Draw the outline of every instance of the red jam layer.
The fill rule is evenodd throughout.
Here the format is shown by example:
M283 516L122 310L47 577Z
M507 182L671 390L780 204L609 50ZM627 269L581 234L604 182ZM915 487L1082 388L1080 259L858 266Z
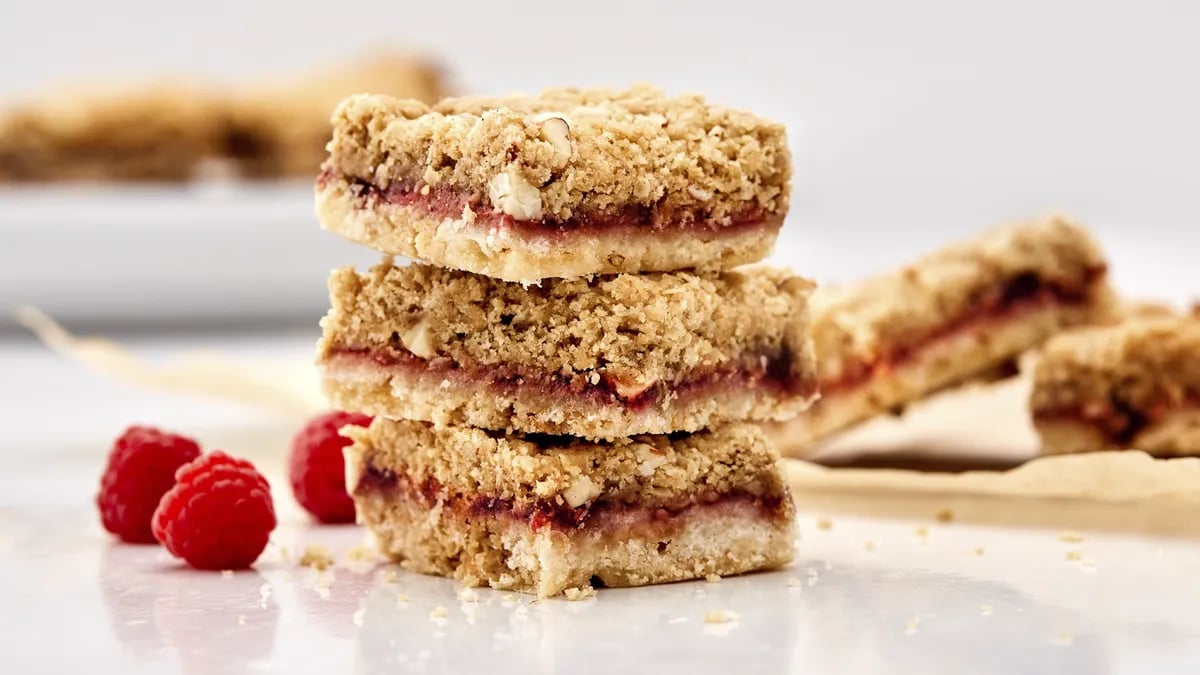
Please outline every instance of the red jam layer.
M716 220L709 218L702 209L669 211L652 205L629 205L614 212L582 211L566 220L547 218L535 221L517 220L492 208L481 193L469 193L447 188L433 188L422 194L421 189L428 186L416 181L396 181L384 188L359 178L340 174L327 167L317 180L318 187L334 181L345 181L366 209L379 202L423 209L432 217L443 219L461 219L465 207L470 206L475 213L476 225L488 229L499 228L525 236L541 236L618 231L662 231L729 235L761 229L776 231L782 223L782 215L769 213L755 203L747 203L741 211L726 219Z
M977 328L982 324L1010 319L1024 312L1052 306L1084 306L1091 301L1093 288L1107 275L1105 266L1086 271L1080 279L1043 279L1032 273L1019 275L959 317L908 343L891 346L873 360L849 364L838 379L821 383L821 393L826 396L856 388L879 376L883 376L913 360L924 350L936 342Z
M1067 408L1034 410L1033 417L1035 422L1066 422L1075 423L1095 429L1113 444L1118 446L1130 444L1146 429L1160 422L1172 412L1187 409L1200 410L1200 394L1188 394L1181 400L1165 395L1150 406L1136 407L1113 396L1107 402L1098 402Z
M631 520L667 524L688 516L697 509L711 511L716 507L752 506L765 519L778 519L786 512L786 494L757 495L744 491L724 493L699 493L667 503L651 506L604 500L604 498L576 507L546 499L518 503L513 500L484 495L451 494L434 478L428 477L418 482L387 469L368 464L362 473L355 491L372 491L388 493L389 497L414 501L429 509L439 506L461 516L481 518L503 518L527 523L532 531L538 531L548 527L564 531L603 526L610 523L627 523Z
M534 391L547 397L585 399L598 406L616 403L629 410L644 410L665 401L669 395L679 401L712 395L715 390L767 391L781 398L810 397L816 392L817 383L815 377L805 378L795 372L793 355L787 350L761 358L752 356L754 366L732 364L717 368L693 370L676 383L659 382L636 394L622 396L620 386L603 374L593 383L586 373L571 375L528 371L517 366L463 365L445 357L428 360L420 357L396 344L385 349L347 346L332 347L325 358L326 363L354 361L390 369L413 371L438 383L447 380L467 386L482 386L496 392L510 394L519 390Z

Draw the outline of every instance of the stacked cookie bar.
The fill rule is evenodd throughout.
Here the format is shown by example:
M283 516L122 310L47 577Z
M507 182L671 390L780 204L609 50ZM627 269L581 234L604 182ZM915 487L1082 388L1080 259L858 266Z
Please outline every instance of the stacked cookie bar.
M536 96L447 99L433 106L381 96L352 96L336 111L330 153L316 188L322 226L383 252L419 261L400 267L389 258L369 271L335 270L318 360L332 405L376 416L368 429L349 431L348 488L384 552L414 570L548 596L592 582L623 587L779 567L793 557L793 507L773 449L754 423L794 416L815 400L817 381L805 310L813 284L779 270L735 267L768 254L787 209L790 165L783 127L691 97L668 97L649 87L626 91L552 90Z

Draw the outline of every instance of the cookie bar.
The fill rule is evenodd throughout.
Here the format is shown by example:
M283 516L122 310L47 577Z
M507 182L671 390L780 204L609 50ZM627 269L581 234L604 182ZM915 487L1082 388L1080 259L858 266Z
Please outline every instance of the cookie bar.
M783 125L707 103L699 96L668 97L649 86L625 91L558 89L531 96L451 98L432 106L383 96L354 96L343 102L335 113L330 154L316 188L318 216L324 228L383 252L512 281L529 282L544 278L687 269L716 270L759 260L769 253L788 207L790 160Z
M0 182L131 180L185 180L194 177L204 159L213 156L218 150L221 127L220 100L215 92L166 85L96 91L64 91L0 111Z
M311 178L319 173L332 132L330 118L338 103L347 96L365 92L410 98L432 103L445 95L445 77L437 66L427 59L407 54L379 54L371 57L309 73L289 81L263 83L236 93L229 102L228 125L223 138L223 154L236 163L237 172L247 177L268 178L287 176Z
M1161 456L1200 455L1200 317L1180 316L1169 318L1136 319L1117 326L1079 330L1059 336L1045 344L1035 369L1030 405L1034 425L1041 438L1043 453L1051 454L1134 448Z
M781 271L759 268L702 275L684 272L552 280L531 287L470 273L417 264L401 268L387 262L361 275L348 267L334 272L329 282L333 307L322 323L324 331L318 357L326 393L335 407L378 415L494 429L600 438L697 430L722 421L784 419L806 408L816 396L816 369L807 332L807 302L812 283Z
M591 583L620 587L702 578L709 574L730 575L782 566L793 558L794 509L774 451L756 426L736 423L700 433L633 437L602 443L553 436L509 436L468 427L435 428L425 423L377 418L368 429L345 429L354 442L346 451L348 489L355 501L359 520L372 531L382 552L415 571L452 577L465 583L550 596Z
M939 390L992 374L1024 352L1065 328L1104 320L1114 300L1106 278L1106 261L1086 229L1063 218L1054 216L987 232L977 238L936 251L899 270L846 287L817 291L811 306L813 339L819 362L821 399L806 413L789 422L772 427L769 431L784 452L801 453L817 440L856 423L916 401Z

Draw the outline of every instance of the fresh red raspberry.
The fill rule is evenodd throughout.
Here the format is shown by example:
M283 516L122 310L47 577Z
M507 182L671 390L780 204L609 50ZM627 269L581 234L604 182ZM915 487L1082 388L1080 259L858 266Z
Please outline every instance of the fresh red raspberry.
M113 443L96 500L103 527L124 541L134 543L156 543L151 526L151 519L162 496L174 485L176 469L200 456L200 447L191 439L146 426L131 426Z
M368 426L373 419L365 414L334 411L319 416L309 421L293 440L289 462L289 475L292 488L297 502L322 523L347 523L355 521L355 506L346 488L343 448L350 444L350 440L337 433L344 426Z
M265 549L269 535L277 524L268 481L247 461L234 458L216 450L182 467L176 472L176 485L162 497L153 519L154 535L171 553L199 569L219 570L248 568Z

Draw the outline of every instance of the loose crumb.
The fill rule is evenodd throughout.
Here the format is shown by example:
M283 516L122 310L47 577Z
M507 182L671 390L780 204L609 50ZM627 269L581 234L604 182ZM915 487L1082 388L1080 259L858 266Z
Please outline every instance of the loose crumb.
M377 557L374 550L366 546L359 545L352 548L347 551L346 560L353 562L366 562L375 561Z
M704 616L704 621L708 624L720 624L734 622L740 620L740 615L730 610L713 610L708 612Z
M988 604L983 604L980 608L980 612L982 616L989 616L994 613L994 609L992 605Z
M922 538L928 537L929 531L927 527L923 526L918 526L920 527L915 528L913 533L915 537Z
M568 588L564 591L565 596L568 601L579 601L595 597L596 595L596 591L591 585L578 587Z
M398 576L396 570L388 568L390 569L385 569L380 572L379 577L382 582L391 584L397 582Z
M920 619L920 615L914 615L905 623L905 634L912 635L917 633L919 628Z
M305 549L299 561L299 565L303 567L309 567L321 571L325 570L333 564L333 559L329 551L325 547L317 545L309 545Z
M1059 532L1059 540L1065 543L1080 543L1084 541L1083 535L1075 532L1067 531Z
M1066 560L1071 561L1081 561L1083 558L1083 552L1080 550L1068 550L1065 555Z
M948 523L953 521L955 517L954 512L948 508L941 508L935 513L935 517L938 522L944 523Z
M1073 636L1070 632L1066 631L1060 631L1057 635L1055 639L1055 643L1062 645L1070 645L1073 641Z
M982 547L976 547L968 550L969 554L977 556L983 556L986 550Z
M723 579L719 574L711 573L706 575L705 579L707 583L718 583Z
M430 618L433 619L446 618L448 615L448 611L446 607L442 606L436 606L430 613Z
M397 604L402 605L407 604L409 600L408 595L403 593L398 593L396 597L397 600Z
M865 550L869 552L874 551L879 547L874 540L867 540L864 544Z
M461 602L474 603L479 601L479 596L476 590L471 587L464 587L458 591L457 597Z
M827 531L832 529L833 523L830 519L826 518L819 518L816 522L817 529Z
M290 556L289 550L287 546L280 546L278 550L278 554L280 561L285 562L289 560Z

